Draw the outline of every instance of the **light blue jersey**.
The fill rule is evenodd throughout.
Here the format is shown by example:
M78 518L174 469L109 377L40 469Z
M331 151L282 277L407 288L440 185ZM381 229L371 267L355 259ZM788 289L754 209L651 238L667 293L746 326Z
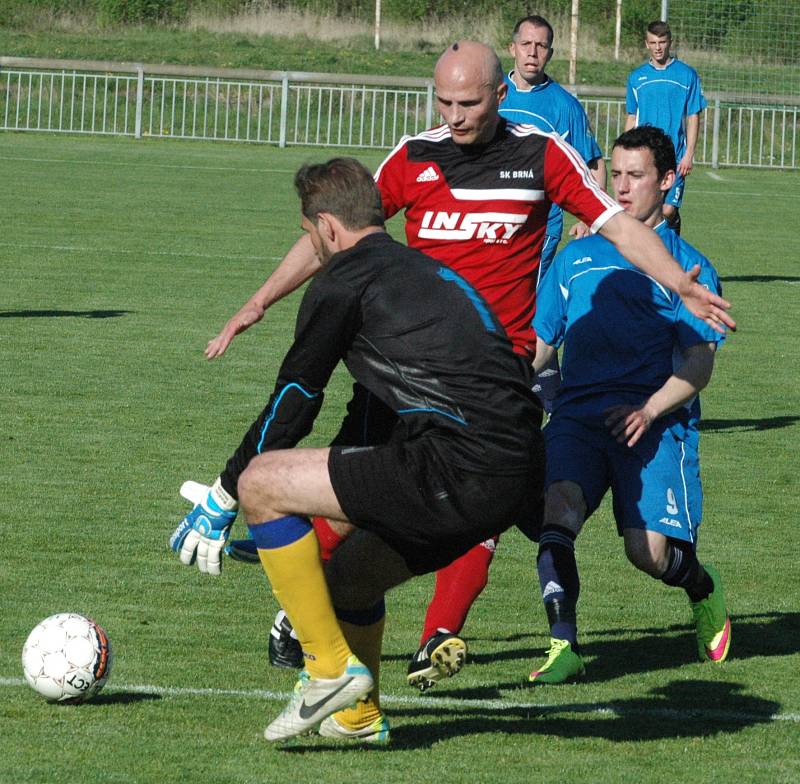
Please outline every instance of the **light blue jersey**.
M707 106L697 72L687 64L677 59L673 59L663 68L657 68L649 61L633 71L627 80L626 103L626 113L636 116L636 127L647 124L660 128L670 137L675 148L677 162L681 160L686 150L685 117L701 112Z
M562 359L562 385L553 410L574 403L598 411L614 403L607 400L621 393L647 397L663 385L673 371L673 354L700 342L721 342L724 337L688 311L679 296L655 281L626 260L609 241L596 234L571 243L559 254L539 287L534 325L538 336L555 348L565 343ZM710 262L694 248L679 237L662 221L656 230L667 248L685 270L701 264L700 282L716 293L720 291L718 276Z
M641 528L695 544L702 513L702 495L698 451L699 401L695 398L679 410L659 418L632 448L617 442L605 423L607 409L615 405L640 405L670 377L681 352L699 343L720 343L724 337L688 312L679 297L625 260L610 242L597 235L570 243L556 258L539 287L534 325L539 336L551 346L565 345L562 362L563 382L545 431L547 462L546 485L565 480L580 485L587 507L587 517L595 510L610 487L613 494L613 508L620 534L625 528ZM687 271L697 264L701 266L700 282L719 294L718 276L709 261L662 223L655 229L670 252Z
M499 111L504 118L513 122L531 124L547 132L555 132L575 149L586 164L603 156L595 139L587 116L578 99L549 77L542 83L526 90L518 89L510 72L504 78L508 91ZM563 212L555 203L548 216L545 245L539 275L543 275L554 255L563 231Z

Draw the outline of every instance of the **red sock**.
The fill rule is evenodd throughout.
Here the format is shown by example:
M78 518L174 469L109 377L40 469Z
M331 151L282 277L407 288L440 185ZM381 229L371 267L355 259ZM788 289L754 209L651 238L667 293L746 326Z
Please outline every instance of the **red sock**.
M496 537L474 547L462 556L447 566L437 571L434 595L427 609L420 646L441 627L454 634L461 631L472 604L488 583L488 570L494 555L497 539Z
M326 517L316 516L311 519L311 523L316 533L320 546L320 554L322 562L327 562L333 554L333 552L345 538L336 533L330 525Z

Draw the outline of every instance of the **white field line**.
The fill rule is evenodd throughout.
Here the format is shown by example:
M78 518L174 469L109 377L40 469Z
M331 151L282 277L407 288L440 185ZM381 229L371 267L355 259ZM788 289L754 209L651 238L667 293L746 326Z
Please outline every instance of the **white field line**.
M795 193L781 192L777 194L773 194L758 192L735 191L729 190L706 190L695 188L691 188L691 193L696 194L715 195L722 196L726 198L743 196L767 199L787 199L796 199L800 198L800 193Z
M207 254L175 250L159 251L134 250L115 248L103 248L63 245L53 245L33 243L14 243L0 241L0 247L6 247L20 249L36 249L80 253L93 253L107 255L174 256L200 258L237 260L258 261L280 261L283 256L257 256L226 254Z
M723 177L717 173L712 171L707 171L706 174L708 177L716 181L724 181Z
M180 169L214 171L271 173L295 175L295 170L291 170L268 168L258 168L180 164L149 163L137 161L127 162L115 160L63 159L55 159L0 155L0 160L42 163L75 164L79 165L120 166L146 167L160 169Z
M708 719L731 722L780 722L800 723L800 714L762 714L701 708L688 710L681 710L666 708L629 708L623 705L603 705L587 703L567 703L563 705L532 703L501 699L461 699L449 697L429 697L386 695L381 694L381 702L390 705L433 708L440 707L452 709L481 709L495 711L528 711L546 714L579 713L622 717L634 715L682 719ZM165 697L224 697L280 701L286 701L290 696L290 692L284 692L254 689L250 690L182 687L169 687L136 684L111 686L104 691L155 695ZM27 685L25 679L0 677L0 687L19 687Z

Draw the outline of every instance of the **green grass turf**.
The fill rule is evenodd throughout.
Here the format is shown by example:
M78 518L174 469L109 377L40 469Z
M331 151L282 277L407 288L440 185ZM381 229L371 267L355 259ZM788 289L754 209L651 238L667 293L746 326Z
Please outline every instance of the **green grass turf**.
M531 690L521 684L547 645L546 628L534 585L535 548L515 532L502 539L488 588L476 604L465 629L472 661L457 678L420 697L404 685L407 656L414 649L432 578L421 578L390 595L382 685L393 728L394 748L366 752L309 738L281 751L264 742L260 733L288 695L293 675L266 665L266 633L276 606L260 569L230 563L219 580L179 566L165 542L186 508L177 491L184 478L211 481L265 400L291 336L297 294L278 305L219 361L206 363L201 350L241 302L259 285L299 232L291 175L302 161L329 158L327 150L2 134L3 230L0 234L0 377L2 508L0 524L0 782L10 782L503 781L669 782L680 781L794 782L800 779L800 618L796 556L800 542L796 517L800 279L796 259L797 174L724 169L720 182L701 169L690 176L684 210L685 236L716 261L741 328L720 353L716 374L704 397L703 464L707 500L699 552L723 573L734 623L731 657L722 667L696 664L686 599L628 566L605 505L587 527L577 546L583 585L579 616L589 678L577 685ZM94 702L78 707L49 706L19 681L21 644L37 620L57 611L81 611L105 625L117 652L108 688ZM334 433L348 392L346 375L337 373L309 444L322 445ZM362 160L374 167L380 155L367 153Z

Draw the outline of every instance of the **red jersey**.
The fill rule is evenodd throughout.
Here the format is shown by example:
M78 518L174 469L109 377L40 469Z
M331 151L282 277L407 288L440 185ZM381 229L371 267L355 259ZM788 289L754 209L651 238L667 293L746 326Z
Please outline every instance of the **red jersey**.
M376 177L387 218L405 209L407 243L457 271L479 291L494 310L518 353L533 355L535 348L535 333L532 326L538 270L549 210L554 202L579 218L596 231L622 208L596 184L578 153L556 134L546 134L531 126L501 121L495 136L487 145L456 145L446 124L401 141L377 170Z

